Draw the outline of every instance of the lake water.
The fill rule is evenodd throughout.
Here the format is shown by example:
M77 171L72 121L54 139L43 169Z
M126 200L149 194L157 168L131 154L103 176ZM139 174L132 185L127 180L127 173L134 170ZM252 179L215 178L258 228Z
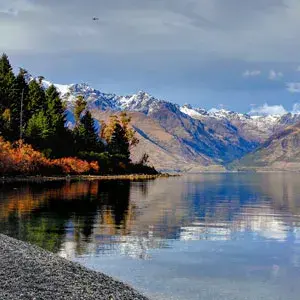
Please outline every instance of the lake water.
M33 243L67 258L78 262L90 268L104 272L130 284L153 299L204 300L244 299L250 300L269 299L296 300L300 298L300 174L276 173L272 174L208 174L158 179L152 181L132 182L126 181L31 184L0 184L0 232Z

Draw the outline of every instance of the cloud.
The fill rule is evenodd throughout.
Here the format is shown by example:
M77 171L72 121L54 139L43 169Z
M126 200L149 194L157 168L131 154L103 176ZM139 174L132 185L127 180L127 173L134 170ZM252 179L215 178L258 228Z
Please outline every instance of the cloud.
M294 0L253 0L249 1L233 0L125 0L50 0L0 0L0 10L19 13L14 19L11 15L0 15L0 49L10 55L14 67L21 65L36 74L41 74L53 81L64 83L86 81L101 88L111 86L113 91L130 92L134 89L158 89L171 100L181 91L181 102L186 101L192 91L194 95L203 94L203 90L215 92L227 90L228 98L226 105L238 107L244 110L254 101L277 101L274 97L280 89L291 97L284 89L281 82L270 82L260 74L268 77L268 70L287 70L286 66L296 66L300 61L300 1ZM238 100L233 100L232 90L239 95L245 91L242 97L237 96ZM264 96L271 90L273 96ZM92 20L94 16L100 19L96 22ZM207 102L220 96L212 96ZM240 74L245 70L244 77Z
M261 75L261 71L259 70L247 70L243 73L243 77L255 77Z
M0 8L0 15L2 14L14 16L17 16L19 12L17 12L19 11L12 8L7 8L9 9L5 8Z
M248 113L251 115L259 116L276 115L283 115L287 113L287 112L283 106L281 105L268 105L266 102L264 105L256 107L257 108L252 108L250 112Z
M288 91L292 93L300 93L300 82L291 82L286 84L287 88Z
M269 80L278 80L282 78L283 77L283 73L281 72L277 72L273 70L270 70L269 73Z
M291 113L296 114L300 114L300 103L295 103L293 106L293 108L291 112Z
M296 69L297 72L300 72L300 67L299 65Z
M191 0L187 1L177 0L147 0L143 1L133 0L85 0L53 0L49 1L17 0L0 0L6 8L12 8L19 13L18 21L14 23L4 19L0 19L1 49L9 48L17 51L28 50L27 43L34 54L67 51L77 52L81 51L113 53L122 51L124 55L128 53L143 53L146 57L149 52L171 53L181 58L191 55L197 60L218 59L226 58L252 61L287 61L299 59L300 34L297 29L300 25L300 2L295 0L253 0L249 1L231 0ZM85 27L85 31L96 30L96 35L83 36L79 39L74 39L74 35L67 34L79 26ZM8 29L15 37L14 42L4 35ZM54 25L62 29L59 36L50 28ZM99 17L99 22L92 22L93 15ZM289 32L289 39L286 38L286 32Z

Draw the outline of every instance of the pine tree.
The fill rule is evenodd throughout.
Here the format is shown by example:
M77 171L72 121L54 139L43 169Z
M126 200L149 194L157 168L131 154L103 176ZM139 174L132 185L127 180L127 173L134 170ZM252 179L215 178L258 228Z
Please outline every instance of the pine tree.
M51 85L46 91L46 100L47 106L46 113L51 131L51 136L49 136L48 141L49 145L52 149L52 156L60 156L65 153L65 149L70 146L65 143L66 139L67 131L65 127L66 116L65 115L65 109L58 92L54 85Z
M49 118L50 126L52 127L55 132L60 133L64 131L65 119L66 118L65 114L65 110L64 106L56 89L52 84L46 91L46 92L47 114Z
M126 130L122 127L120 123L116 123L115 127L109 142L108 145L108 149L111 154L123 156L126 161L130 161L130 157L129 142L126 136Z
M39 111L47 109L46 108L46 99L45 92L41 85L37 82L34 80L32 80L29 84L28 101L28 105L27 109L33 114L37 114Z
M16 76L15 81L16 96L11 103L11 114L12 122L11 120L12 139L15 140L19 139L21 132L23 133L25 125L28 121L30 117L30 112L26 108L28 105L28 94L29 88L24 76L25 76L26 72L24 69L20 69L19 74ZM21 122L21 109L22 111L22 125Z
M12 113L13 115L12 106L13 103L17 97L16 93L15 78L7 55L3 54L0 59L0 120L0 131L3 136L7 139L12 139L12 120L13 122Z
M91 114L88 110L82 118L81 118L79 123L74 130L74 134L76 142L77 147L77 151L92 152L98 152L103 151L103 145L101 141L99 139L95 128L95 124Z
M88 110L85 115L82 117L81 122L82 125L84 129L84 144L86 151L97 151L99 141L98 138L95 127L94 121L90 112Z
M2 112L10 106L10 102L12 95L12 88L14 84L15 77L12 70L7 54L3 54L0 59L0 108Z
M53 134L47 117L43 111L41 111L36 114L35 114L29 119L28 124L26 130L26 141L33 145L35 148L40 150L47 149L49 145L48 144L48 138Z

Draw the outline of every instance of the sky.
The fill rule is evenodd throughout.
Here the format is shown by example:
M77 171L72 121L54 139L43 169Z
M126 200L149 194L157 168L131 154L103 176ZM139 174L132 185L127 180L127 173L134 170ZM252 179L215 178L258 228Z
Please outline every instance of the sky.
M35 76L42 75L51 82L63 84L87 82L93 87L105 92L112 92L123 95L135 93L140 90L144 90L156 97L180 104L188 103L194 106L208 109L214 107L244 112L255 111L282 113L300 108L300 58L300 0L294 0L62 0L0 0L0 51L7 52L14 68L23 67ZM100 18L94 22L93 17Z

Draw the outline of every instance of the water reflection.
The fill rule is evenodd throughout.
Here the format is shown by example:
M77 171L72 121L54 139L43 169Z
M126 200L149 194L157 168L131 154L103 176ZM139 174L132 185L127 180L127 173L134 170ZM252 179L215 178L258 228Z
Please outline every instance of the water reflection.
M85 248L87 243L91 242L92 236L96 233L95 228L102 228L102 235L110 235L118 233L123 234L127 234L132 211L132 207L129 203L130 182L124 182L120 183L114 182L95 182L51 183L42 186L37 184L25 185L2 185L0 193L0 230L5 233L9 234L23 240L27 240L51 251L56 252L60 250L65 239L72 238L76 245L76 253L80 254L85 252Z
M277 173L279 174L210 174L139 182L117 181L102 181L36 184L3 184L0 188L0 231L21 239L34 243L49 250L126 281L147 294L153 299L265 299L290 299L295 300L299 298L300 260L300 174Z
M72 257L80 255L111 255L116 254L145 259L149 258L149 249L171 248L175 240L189 241L206 240L269 240L298 242L300 237L300 187L299 183L300 175L280 173L282 174L211 174L140 182L118 181L105 182L101 181L36 184L5 184L0 187L0 231L21 239L31 242L66 257Z

